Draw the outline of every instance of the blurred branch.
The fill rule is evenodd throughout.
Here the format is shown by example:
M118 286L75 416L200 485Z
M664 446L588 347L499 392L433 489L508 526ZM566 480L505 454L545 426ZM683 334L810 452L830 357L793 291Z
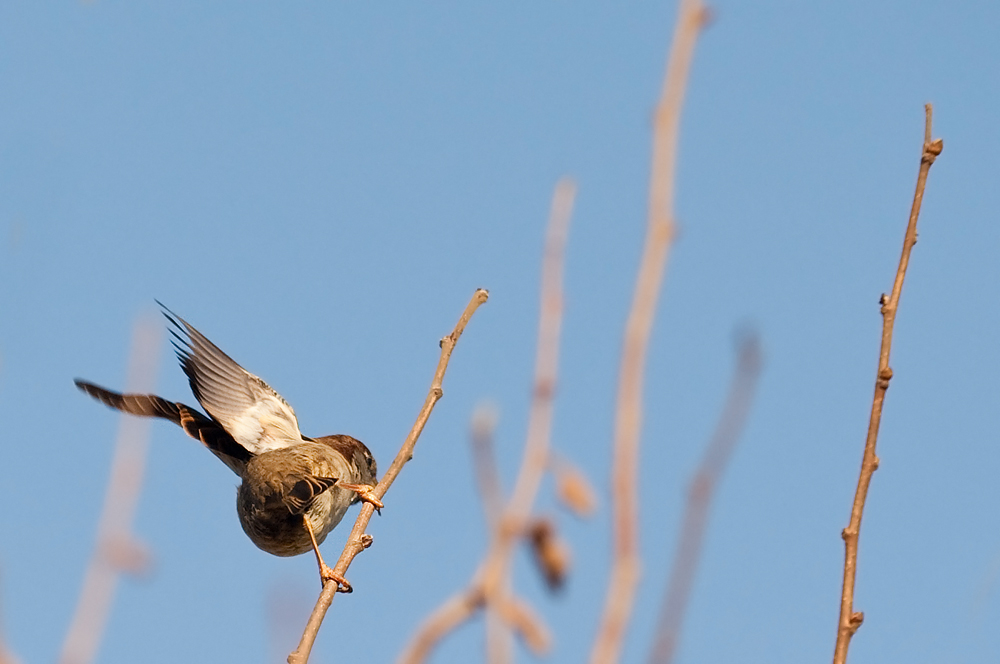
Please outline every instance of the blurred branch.
M488 404L480 404L473 412L471 431L473 458L477 482L483 502L484 512L489 532L494 532L502 515L504 495L495 456L494 435L498 417L496 408ZM496 611L486 610L486 650L490 661L507 661L514 646L512 631Z
M398 660L399 664L417 664L425 661L436 646L446 635L459 627L486 604L481 585L474 583L467 588L448 599L441 606L428 616L407 645Z
M123 572L134 573L143 570L149 557L145 549L130 532L142 485L151 420L123 415L121 421L102 513L98 526L95 550L85 574L83 586L59 659L61 664L86 664L94 660L109 614L119 574ZM129 363L127 384L130 392L149 393L154 387L162 330L153 318L141 317L135 325Z
M428 395L415 423L389 468L373 491L375 496L381 499L395 480L402 468L411 458L418 439L436 404L443 397L442 383L452 353L456 344L474 313L488 298L488 291L477 289L452 332L440 341L441 353ZM325 583L296 650L288 656L288 664L303 664L308 661L318 631L338 589L337 581L330 580ZM362 507L343 551L334 569L334 575L343 579L355 556L371 544L372 538L365 531L374 511L374 507L366 501Z
M519 624L511 620L512 612L503 610L505 600L513 600L509 574L501 581L501 585L490 596L485 603L486 655L486 661L490 664L497 664L511 661L514 647L514 627L522 627L522 638L524 638L523 621ZM541 648L535 652L541 653L548 647L547 638L544 625L540 622L529 626L529 633L540 633L544 634L541 640L535 639L536 647ZM541 641L541 646L536 646Z
M475 409L472 417L470 429L474 464L478 486L482 497L486 519L492 529L498 520L502 509L503 493L495 457L494 436L498 418L497 409L491 404L480 404Z
M274 578L268 585L265 601L267 636L266 662L279 662L299 640L303 623L310 609L307 604L313 592L312 588L297 582L291 582L287 579Z
M20 664L19 660L7 647L2 628L3 623L3 612L0 610L0 664Z
M576 191L576 184L567 178L557 183L553 196L543 259L538 332L533 397L530 409L525 447L518 476L507 505L505 517L515 530L522 528L529 516L536 495L547 466L558 365L563 306L563 278L565 249Z
M478 611L486 607L486 598L483 593L481 584L473 583L466 589L448 599L426 619L399 659L400 664L412 664L425 661L436 646L445 636L459 627ZM548 646L549 636L539 619L527 605L513 597L506 596L497 600L496 611L502 620L515 628L533 651L542 653Z
M697 37L710 16L699 0L681 0L662 93L656 113L650 183L648 228L629 316L626 325L618 389L612 468L613 548L612 565L603 613L591 656L592 664L617 662L634 601L639 572L638 533L638 458L642 411L643 378L649 339L669 249L674 236L673 189L682 100Z
M551 638L541 619L531 608L528 604L510 595L506 595L497 599L494 603L496 611L503 621L512 626L524 641L530 650L537 655L546 652L550 646Z
M904 238L902 252L891 294L887 297L884 293L880 299L883 322L879 363L869 424L859 479L848 525L842 532L845 545L844 575L837 637L833 662L837 664L845 664L851 638L863 622L863 613L853 611L853 603L860 527L867 494L872 476L880 463L876 453L876 444L885 395L893 374L889 366L889 360L894 324L903 283L911 251L917 240L916 228L929 169L943 149L943 140L931 140L932 106L928 103L925 107L925 134L916 189Z
M673 659L701 553L708 516L714 491L742 433L755 393L761 366L761 355L759 339L754 333L742 339L738 351L737 365L719 422L690 486L681 534L657 628L657 638L649 659L650 664L669 664Z
M439 641L481 609L491 612L521 635L527 645L538 655L549 648L550 636L540 620L522 603L511 595L508 586L511 554L517 541L527 534L531 509L547 466L558 362L563 298L562 282L565 249L576 188L572 181L564 179L557 184L553 195L542 268L540 310L533 395L522 462L513 491L502 514L493 528L491 542L483 563L466 590L453 597L427 619L404 649L398 661L405 664L418 664L423 662ZM510 654L505 647L502 633L496 633L488 653L490 662L502 661Z

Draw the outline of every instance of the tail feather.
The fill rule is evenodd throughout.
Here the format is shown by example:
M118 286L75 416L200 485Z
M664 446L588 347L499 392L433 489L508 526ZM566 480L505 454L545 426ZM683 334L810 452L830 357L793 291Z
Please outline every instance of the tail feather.
M162 398L154 395L121 394L77 378L74 382L79 389L108 406L126 413L139 416L158 417L169 420L179 425L181 424L180 404L169 402Z
M132 415L167 419L181 427L188 435L200 441L238 475L242 476L246 465L252 455L248 450L237 443L233 438L219 423L196 410L182 403L168 401L156 395L122 394L76 378L75 384L82 391L108 406L115 409Z

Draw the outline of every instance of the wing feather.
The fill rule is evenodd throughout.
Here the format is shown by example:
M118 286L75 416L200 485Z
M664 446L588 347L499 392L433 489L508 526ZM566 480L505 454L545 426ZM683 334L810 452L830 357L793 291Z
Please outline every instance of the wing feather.
M254 455L302 442L302 437L294 410L283 398L260 378L248 372L186 321L161 304L165 316L172 325L173 343L183 370L188 377L192 391L201 405L242 446Z

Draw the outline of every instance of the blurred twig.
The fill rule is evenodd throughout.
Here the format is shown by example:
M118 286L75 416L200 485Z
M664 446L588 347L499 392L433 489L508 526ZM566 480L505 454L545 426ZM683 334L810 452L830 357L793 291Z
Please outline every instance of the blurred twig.
M477 481L483 502L486 519L491 529L495 526L502 509L503 493L495 457L494 436L498 418L497 409L491 404L479 404L473 414L470 428L473 458Z
M302 622L308 614L309 608L307 603L314 591L311 586L306 586L288 578L272 580L268 587L265 600L266 620L268 631L267 661L279 662L297 642L301 635Z
M0 610L0 664L19 664L19 660L7 647L2 627L4 623L3 620L3 612Z
M880 462L876 454L876 444L885 395L893 374L889 366L889 360L894 324L903 283L911 251L917 239L916 227L929 168L943 149L943 140L931 138L932 120L932 106L928 103L925 107L925 134L916 189L904 238L902 253L891 293L880 298L883 325L879 361L869 425L859 479L848 525L842 532L845 545L845 562L840 612L833 664L845 664L851 638L863 622L864 614L853 610L853 603L859 535L863 511L871 479Z
M563 280L565 249L576 191L576 183L565 178L558 183L554 192L543 259L540 300L540 309L533 395L529 416L526 441L520 470L505 511L505 518L517 529L523 526L528 518L547 465L552 422L553 404L556 385L563 306Z
M657 637L649 659L650 664L668 664L672 661L679 637L685 611L700 557L710 507L713 494L744 428L756 388L761 366L760 342L755 333L742 338L738 351L737 365L725 404L716 429L705 452L701 464L690 485L681 533L657 627Z
M481 584L474 582L467 588L452 596L426 618L405 648L397 661L401 664L418 664L424 662L429 655L444 636L456 629L485 605Z
M566 245L576 192L575 182L564 178L556 186L553 195L543 257L540 293L540 306L533 395L529 415L525 446L518 475L505 509L496 527L481 578L488 613L496 617L488 633L487 656L490 664L499 664L509 661L511 655L509 639L503 625L509 625L520 635L534 652L541 653L548 649L550 639L540 620L531 618L530 611L525 604L522 611L511 611L520 603L510 592L510 567L513 550L518 540L528 534L531 511L548 462L558 365L563 307L563 279ZM512 620L516 616L521 616L523 620Z
M480 404L473 412L471 427L471 437L474 466L489 532L494 532L502 514L503 504L503 491L495 456L494 437L498 416L496 407L489 404ZM497 612L487 607L486 618L486 636L487 652L492 660L504 661L509 659L513 646L512 631Z
M540 310L533 396L522 463L513 491L492 532L491 543L482 564L467 588L449 599L421 625L399 659L402 664L418 664L423 662L440 640L484 607L521 636L534 652L541 653L548 649L550 638L546 629L529 608L513 596L508 587L511 554L517 541L526 535L532 506L547 466L553 403L557 374L563 298L562 281L565 248L576 188L573 182L564 179L557 184L553 197L542 269ZM489 661L496 662L510 656L502 633L496 633L488 651Z
M121 421L102 513L98 526L95 549L86 573L76 610L67 633L59 660L61 664L86 664L94 660L105 627L120 572L139 572L145 565L148 558L145 548L136 541L131 528L142 484L151 420L123 415ZM129 392L147 393L154 388L162 330L153 318L142 317L135 323L127 383Z
M442 383L453 349L475 311L488 300L488 291L477 289L452 332L440 341L441 353L428 395L414 425L392 463L372 493L380 500L395 480L404 465L410 460L417 441L436 404L443 397ZM338 589L338 582L330 580L325 583L296 650L288 656L288 664L305 664L308 660L318 631ZM334 575L343 579L354 558L372 542L371 537L365 531L375 509L370 503L364 502L344 549L334 569Z
M674 235L673 204L674 175L683 95L697 37L710 16L699 0L681 0L675 31L654 127L647 234L637 277L631 310L626 324L618 389L612 468L613 558L603 614L591 655L592 664L617 662L634 601L639 572L638 535L638 455L642 413L643 378L649 339L669 249Z

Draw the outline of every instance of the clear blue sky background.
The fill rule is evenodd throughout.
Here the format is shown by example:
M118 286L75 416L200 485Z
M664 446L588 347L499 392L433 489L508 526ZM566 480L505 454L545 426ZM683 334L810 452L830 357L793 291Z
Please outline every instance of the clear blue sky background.
M0 418L0 590L5 635L26 663L54 661L75 604L103 496L118 417L73 388L74 376L121 388L134 320L164 301L293 403L305 434L352 433L387 465L419 411L445 334L477 286L492 291L455 353L441 404L372 529L376 544L349 571L357 592L336 600L317 644L315 662L392 661L423 616L469 580L485 547L485 532L471 471L466 425L476 403L490 398L502 409L498 442L505 479L511 480L523 440L533 358L542 236L553 184L566 173L578 179L579 194L568 252L566 320L553 444L585 469L605 500L592 522L559 517L576 561L564 595L550 598L522 555L515 581L557 634L553 661L584 660L605 589L609 547L607 491L612 409L622 330L645 225L650 125L676 9L673 3L402 3L14 2L0 4ZM867 425L880 333L879 294L890 289L918 168L925 102L932 101L945 152L933 169L898 320L880 454L862 534L857 606L867 617L851 648L852 661L981 662L1000 658L1000 468L997 328L1000 5L989 2L721 2L698 47L683 124L677 191L681 226L651 344L642 460L643 581L625 661L644 662L674 545L685 487L719 411L733 365L733 330L748 323L760 330L767 358L758 401L716 503L678 661L825 662L833 652L847 520ZM136 530L156 556L149 576L122 584L99 657L102 662L283 661L319 589L312 558L274 558L252 547L235 518L233 473L173 426L156 424ZM477 660L483 631L478 621L447 641L436 662ZM157 392L190 403L190 392L164 341ZM332 534L323 550L335 558L347 529ZM554 511L549 485L539 505Z

